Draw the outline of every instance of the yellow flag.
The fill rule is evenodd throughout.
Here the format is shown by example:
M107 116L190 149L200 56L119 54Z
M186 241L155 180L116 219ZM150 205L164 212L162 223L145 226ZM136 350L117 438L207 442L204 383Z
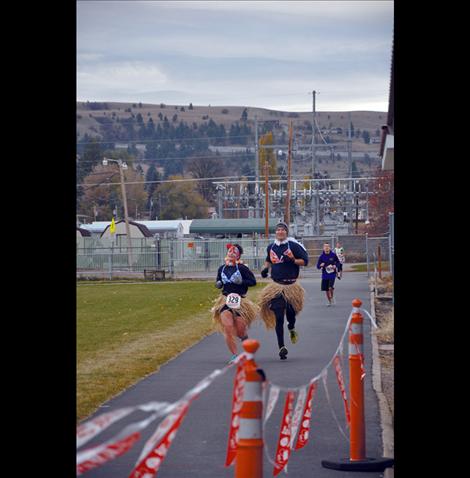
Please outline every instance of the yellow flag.
M114 217L113 217L111 222L110 229L110 233L113 234L114 234L116 229L115 224Z

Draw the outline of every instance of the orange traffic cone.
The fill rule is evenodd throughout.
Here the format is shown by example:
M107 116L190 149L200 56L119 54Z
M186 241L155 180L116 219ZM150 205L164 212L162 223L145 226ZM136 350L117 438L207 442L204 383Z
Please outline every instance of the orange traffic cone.
M238 440L235 465L235 478L262 478L263 472L263 448L262 425L262 383L264 380L264 373L258 369L253 357L253 355L259 347L259 342L253 339L247 339L242 343L244 350L248 353L248 358L244 363L245 379L243 400L243 404L240 413L240 423L238 433Z
M364 398L364 392L363 379L365 375L364 365L363 342L363 318L359 310L362 303L359 299L352 300L353 310L352 318L349 333L350 397L350 458L337 461L332 461L322 460L322 467L347 471L383 471L394 464L394 459L390 458L366 458L365 431Z

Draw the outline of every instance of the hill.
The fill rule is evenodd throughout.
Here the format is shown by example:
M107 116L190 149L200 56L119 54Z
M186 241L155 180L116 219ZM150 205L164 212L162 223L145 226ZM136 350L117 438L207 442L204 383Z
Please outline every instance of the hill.
M205 106L193 105L192 109L187 105L173 105L138 103L94 102L77 102L77 128L78 140L86 134L93 136L99 135L101 122L105 120L117 126L120 121L134 118L140 113L145 124L151 118L155 125L162 123L165 115L171 123L175 114L177 125L181 120L191 126L196 123L197 127L211 119L218 125L223 125L228 132L232 124L241 123L242 112L246 109L247 115L247 125L253 129L255 115L259 122L259 133L266 129L271 129L275 132L287 131L290 120L297 135L300 142L311 143L311 132L312 112L289 112L259 108L236 106ZM324 137L328 137L329 142L343 141L347 140L348 112L338 112L318 111L316 115L318 125L321 129ZM351 121L355 131L368 131L372 139L378 140L377 132L386 121L387 112L363 111L351 111ZM379 147L378 143L366 144L360 135L353 138L353 150L376 153ZM336 127L343 131L339 133L335 131Z

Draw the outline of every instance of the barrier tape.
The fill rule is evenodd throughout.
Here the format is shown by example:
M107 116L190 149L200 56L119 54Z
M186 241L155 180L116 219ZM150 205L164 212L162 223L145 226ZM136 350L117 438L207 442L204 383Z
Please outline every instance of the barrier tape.
M277 402L279 396L280 390L278 386L270 384L269 395L267 402L266 410L264 419L264 423L266 423L270 416Z
M236 456L238 437L238 432L240 424L240 420L239 416L243 403L243 395L245 380L245 372L242 364L238 364L237 370L234 382L232 398L232 409L230 427L228 443L226 456L225 467L227 467L231 465Z
M287 393L281 427L275 459L275 464L273 472L274 476L278 475L287 464L291 451L291 446L290 446L292 434L292 416L294 397L294 391L289 391Z
M327 400L334 419L338 427L340 432L347 442L349 442L349 438L348 438L340 424L332 406L328 390L326 380L327 376L327 372L326 369L322 377L322 380L324 387Z
M306 399L307 391L307 387L301 389L298 395L296 404L294 410L292 424L291 444L290 442L291 449L294 449L294 444L299 427L301 419L303 414L304 406Z
M77 448L82 446L113 423L136 410L141 410L146 412L155 411L150 417L130 424L114 436L103 443L77 452L76 468L77 476L91 469L98 467L127 452L141 437L141 431L151 424L157 418L171 414L177 408L187 404L186 413L189 405L200 393L212 383L214 379L223 374L235 365L246 359L246 353L240 355L232 363L225 366L222 370L217 369L199 382L180 399L174 403L162 402L151 402L135 406L118 409L101 415L77 427ZM157 447L159 443L163 443L165 436L169 437L171 432L165 435L162 428L158 427L155 433L147 442L137 462L138 466L144 456ZM147 478L154 475L147 474ZM180 424L184 416L182 414ZM177 423L175 419L173 425Z
M176 435L177 431L189 409L191 401L183 401L176 408L158 427L153 437L147 443L139 459L137 464L129 476L129 478L151 478L156 475L167 453L170 446ZM151 447L148 443L152 443Z
M344 382L343 374L342 373L340 357L337 355L334 360L335 370L339 388L343 399L346 419L348 426L350 425L350 415L347 396L345 387Z
M119 433L111 439L102 444L89 448L77 453L77 461L76 470L78 476L89 470L102 465L109 461L122 455L130 449L140 437L140 431L147 427L150 423L163 414L167 410L162 410L143 420L131 424L127 426Z
M317 384L312 382L309 386L306 400L302 416L301 425L298 436L297 441L295 448L297 450L303 447L307 444L310 432L310 425L312 413L313 403L313 398L317 388Z

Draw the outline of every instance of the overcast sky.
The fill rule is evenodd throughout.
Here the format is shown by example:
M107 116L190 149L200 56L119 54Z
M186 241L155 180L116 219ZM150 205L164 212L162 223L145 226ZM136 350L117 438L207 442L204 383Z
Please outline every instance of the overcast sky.
M388 101L393 31L393 1L200 1L78 1L77 5L77 100L131 102L206 105L253 106L290 111L312 111L312 90L317 90L316 111L388 110Z

